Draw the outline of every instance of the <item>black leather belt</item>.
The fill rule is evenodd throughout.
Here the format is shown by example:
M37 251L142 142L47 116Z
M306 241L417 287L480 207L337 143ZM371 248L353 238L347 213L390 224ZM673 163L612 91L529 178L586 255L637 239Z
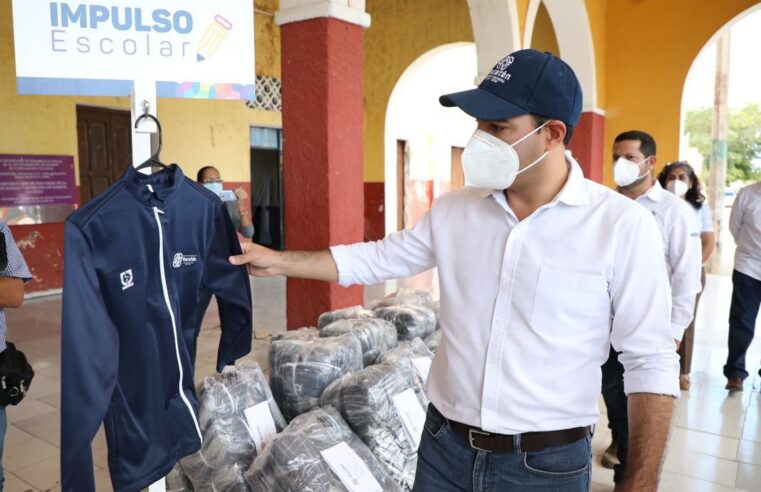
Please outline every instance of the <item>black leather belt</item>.
M448 420L453 431L468 442L471 447L476 450L498 453L509 452L515 452L514 441L515 436L489 433L477 428L456 421ZM592 433L591 427L579 427L575 428L555 431L524 433L520 435L520 452L531 451L540 451L550 447L566 445L588 436Z

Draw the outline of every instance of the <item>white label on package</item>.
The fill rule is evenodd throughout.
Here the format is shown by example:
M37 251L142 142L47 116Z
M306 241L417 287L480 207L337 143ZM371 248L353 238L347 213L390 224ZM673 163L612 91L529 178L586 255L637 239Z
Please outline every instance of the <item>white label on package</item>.
M413 389L408 389L394 396L393 400L396 411L402 421L404 429L410 442L416 450L419 446L425 421L425 413Z
M411 359L411 361L417 373L423 381L427 381L428 376L431 368L432 360L428 357L420 357Z
M366 464L344 441L334 446L321 452L321 454L331 469L339 478L345 487L351 492L383 492L382 488L369 469Z
M263 402L245 409L244 413L247 420L249 432L256 448L257 454L261 453L265 446L277 432L277 431L268 402Z

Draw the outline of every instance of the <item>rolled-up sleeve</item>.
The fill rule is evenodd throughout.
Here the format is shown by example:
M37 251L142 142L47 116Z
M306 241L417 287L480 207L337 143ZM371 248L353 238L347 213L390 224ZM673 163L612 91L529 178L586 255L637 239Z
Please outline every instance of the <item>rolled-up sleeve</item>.
M615 236L616 245L614 263L614 271L610 284L610 291L613 313L611 343L614 349L622 354L618 357L625 369L624 386L626 394L641 393L663 394L678 397L680 393L678 383L679 366L671 329L671 297L665 261L662 248L652 246L662 243L661 235L654 218L644 211L627 220Z
M330 249L338 270L340 285L345 286L360 284L367 285L393 279L408 277L435 267L435 258L432 247L431 211L428 211L413 228L393 233L381 241L335 246Z

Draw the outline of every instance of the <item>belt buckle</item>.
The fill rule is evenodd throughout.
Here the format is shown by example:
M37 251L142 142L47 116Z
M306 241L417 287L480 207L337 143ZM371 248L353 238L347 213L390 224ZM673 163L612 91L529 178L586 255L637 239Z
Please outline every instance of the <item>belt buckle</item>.
M473 435L476 434L483 436L489 436L492 434L485 432L479 431L471 428L468 433L469 441L471 448L481 451L487 452L491 452L491 450L481 448L475 445L475 438L478 437Z

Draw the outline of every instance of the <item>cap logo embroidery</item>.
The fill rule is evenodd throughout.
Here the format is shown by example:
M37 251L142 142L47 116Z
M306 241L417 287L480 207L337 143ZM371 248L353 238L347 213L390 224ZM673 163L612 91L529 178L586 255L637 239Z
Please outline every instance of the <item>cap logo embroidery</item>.
M173 268L179 268L183 266L191 266L196 263L197 259L197 255L189 255L178 252L173 256L173 260L172 264Z
M514 62L514 58L512 55L508 55L497 63L490 73L486 77L487 80L494 83L504 83L511 78L511 74L507 73L506 69Z

